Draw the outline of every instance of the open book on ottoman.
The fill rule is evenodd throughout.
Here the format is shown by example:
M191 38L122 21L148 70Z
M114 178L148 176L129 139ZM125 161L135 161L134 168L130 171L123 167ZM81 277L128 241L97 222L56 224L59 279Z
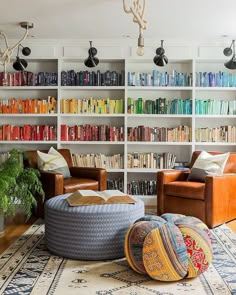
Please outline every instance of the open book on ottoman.
M84 190L78 190L70 195L70 196L66 198L67 201L70 206L75 206L92 205L113 204L123 203L126 204L132 204L136 203L136 200L130 196L121 192L122 191L116 190L106 190L102 191Z

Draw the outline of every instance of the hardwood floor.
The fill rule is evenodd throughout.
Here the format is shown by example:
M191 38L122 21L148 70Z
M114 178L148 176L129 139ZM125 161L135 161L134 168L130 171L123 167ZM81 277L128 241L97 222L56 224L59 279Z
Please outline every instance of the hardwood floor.
M25 224L24 219L22 216L12 219L10 219L6 220L5 232L2 234L0 234L0 254L2 253L12 244L32 225L37 219L36 217L31 217Z
M25 223L22 221L16 220L8 222L8 224L6 226L4 234L0 235L0 254L2 253L28 229L37 219L36 217L31 217L27 223ZM226 224L233 230L236 234L236 219Z

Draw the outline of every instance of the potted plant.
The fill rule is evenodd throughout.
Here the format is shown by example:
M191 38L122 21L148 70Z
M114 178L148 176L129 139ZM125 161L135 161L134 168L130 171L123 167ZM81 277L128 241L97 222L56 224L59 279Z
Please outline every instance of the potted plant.
M2 215L10 215L14 216L16 212L16 208L22 208L27 220L31 216L33 207L38 205L35 196L38 195L44 199L45 194L44 193L40 179L40 174L37 169L29 168L24 168L23 161L23 153L13 148L9 153L8 159L4 162L0 164L0 211Z

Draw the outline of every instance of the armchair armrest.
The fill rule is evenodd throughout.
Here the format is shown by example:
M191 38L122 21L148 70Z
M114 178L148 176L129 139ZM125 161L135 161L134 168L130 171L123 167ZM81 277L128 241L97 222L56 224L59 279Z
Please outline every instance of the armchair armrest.
M183 181L187 180L190 171L172 170L163 170L157 172L157 211L159 215L163 214L164 212L164 184L171 182L178 181Z
M45 194L45 200L49 199L57 195L59 195L63 194L63 188L64 178L62 174L53 172L51 171L44 171L40 170L41 178L42 183Z
M158 183L163 184L175 181L183 181L187 180L188 177L190 172L189 171L173 170L162 170L157 172L157 179Z
M206 176L205 196L206 208L206 215L207 223L214 227L225 222L230 220L236 218L236 200L235 196L236 188L236 174L224 174L220 176Z
M71 176L75 177L92 179L97 180L99 183L99 190L106 190L107 186L107 174L106 169L102 168L84 167L72 167L68 168L70 169Z

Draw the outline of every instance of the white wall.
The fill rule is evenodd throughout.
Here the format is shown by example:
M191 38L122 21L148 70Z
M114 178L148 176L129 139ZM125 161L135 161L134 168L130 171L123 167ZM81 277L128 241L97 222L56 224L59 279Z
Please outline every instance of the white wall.
M33 50L29 58L63 57L70 57L83 58L87 56L89 45L89 39L73 40L50 40L46 39L42 40L38 39L26 39L23 43L24 46L28 46ZM197 41L193 43L182 41L177 42L169 40L165 40L164 43L166 54L169 59L188 58L193 58L222 59L228 60L230 58L223 55L223 49L231 45L231 40L225 40L220 42L210 43L198 43ZM124 38L120 39L99 39L93 40L93 46L97 48L99 58L118 58L133 57L137 58L136 52L137 44L137 39ZM143 57L148 58L153 58L155 54L156 48L160 46L160 40L145 39L145 53ZM18 40L10 40L9 44L13 44ZM12 58L17 54L14 51Z

